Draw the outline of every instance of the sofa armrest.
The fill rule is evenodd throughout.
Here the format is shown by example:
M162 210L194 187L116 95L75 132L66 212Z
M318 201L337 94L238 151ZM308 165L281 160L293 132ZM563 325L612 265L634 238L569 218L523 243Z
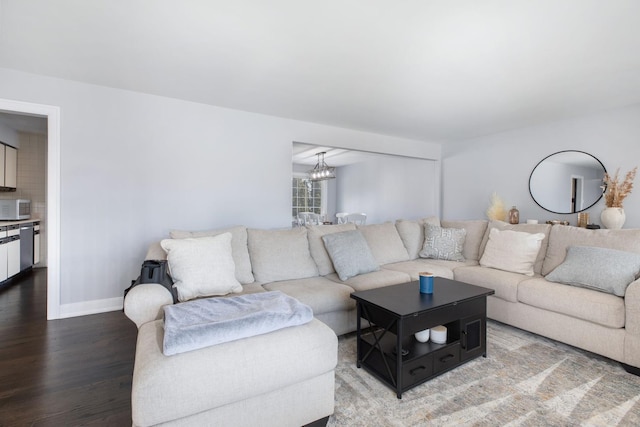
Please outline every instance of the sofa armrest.
M636 335L640 335L640 278L631 283L627 288L625 295L625 328L627 332Z
M127 294L124 301L124 311L126 316L135 323L138 328L145 323L163 318L163 306L173 304L173 297L167 288L160 284L152 283L147 283L138 285L132 288Z

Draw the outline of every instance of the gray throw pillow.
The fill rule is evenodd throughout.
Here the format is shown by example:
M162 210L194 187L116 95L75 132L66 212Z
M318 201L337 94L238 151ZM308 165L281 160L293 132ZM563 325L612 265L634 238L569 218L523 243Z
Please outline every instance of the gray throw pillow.
M446 228L425 224L425 239L423 247L419 255L422 258L426 258L456 261L466 261L462 253L466 236L466 229Z
M340 280L345 281L354 276L379 270L379 266L370 249L362 233L358 230L352 230L322 236L325 246Z
M599 247L577 246L569 246L565 260L545 277L547 280L575 286L587 288L624 297L627 286L636 279L640 269L640 254Z

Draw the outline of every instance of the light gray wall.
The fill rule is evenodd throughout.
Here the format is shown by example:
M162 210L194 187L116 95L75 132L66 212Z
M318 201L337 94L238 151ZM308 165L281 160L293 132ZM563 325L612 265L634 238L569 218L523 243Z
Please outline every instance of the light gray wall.
M438 162L404 157L385 156L338 168L336 182L336 208L338 212L367 213L367 223L377 223L399 219L416 219L438 214L439 176Z
M139 273L139 268L149 243L165 237L171 229L205 229L241 224L253 227L290 227L291 141L307 141L314 144L399 154L439 160L441 149L439 144L397 138L231 110L195 103L28 74L0 68L0 98L58 106L61 111L61 213L61 303L66 304L122 297L122 292Z
M442 166L442 217L450 219L486 218L485 212L489 205L491 196L494 191L505 201L508 210L513 204L518 206L521 220L534 219L541 221L552 219L568 220L572 225L577 223L577 214L558 215L545 211L532 200L528 190L528 181L531 172L538 162L551 153L563 150L580 150L592 154L602 162L607 170L613 173L619 167L624 174L640 163L640 104L628 107L591 115L473 139L454 144L444 144ZM640 175L636 180L636 189L624 202L626 217L625 228L640 228ZM599 216L604 207L604 200L600 200L596 205L588 210L591 222L600 224Z

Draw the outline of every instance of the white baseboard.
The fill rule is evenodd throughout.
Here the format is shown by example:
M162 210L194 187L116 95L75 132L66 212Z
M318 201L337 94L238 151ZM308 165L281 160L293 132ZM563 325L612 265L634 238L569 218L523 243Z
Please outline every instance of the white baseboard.
M116 297L107 299L95 300L76 303L62 304L60 306L59 318L65 318L81 316L94 314L113 311L122 310L123 306L123 297Z

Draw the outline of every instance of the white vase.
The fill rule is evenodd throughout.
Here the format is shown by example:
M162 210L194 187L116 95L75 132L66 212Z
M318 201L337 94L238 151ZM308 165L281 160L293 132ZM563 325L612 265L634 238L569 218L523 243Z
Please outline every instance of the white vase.
M608 229L621 229L626 219L625 213L623 208L613 207L607 207L602 211L601 216L601 221L604 226Z

